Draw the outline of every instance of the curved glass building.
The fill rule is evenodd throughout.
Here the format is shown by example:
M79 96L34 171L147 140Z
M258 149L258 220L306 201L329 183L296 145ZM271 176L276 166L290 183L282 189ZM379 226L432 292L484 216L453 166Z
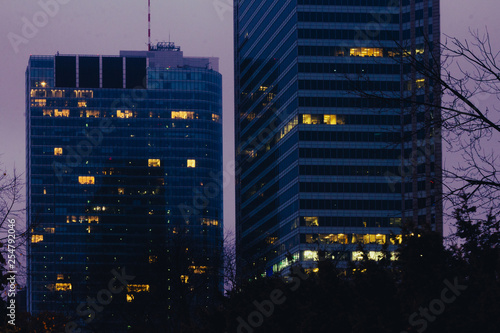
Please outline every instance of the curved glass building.
M122 51L119 56L77 55L31 56L26 74L27 104L27 177L28 221L30 228L28 268L28 304L30 312L55 311L66 313L72 320L70 327L83 327L113 332L144 322L146 314L152 323L184 315L188 311L209 303L222 288L221 263L223 225L222 186L222 79L218 71L218 58L186 58L177 46L170 43L160 43L150 51Z

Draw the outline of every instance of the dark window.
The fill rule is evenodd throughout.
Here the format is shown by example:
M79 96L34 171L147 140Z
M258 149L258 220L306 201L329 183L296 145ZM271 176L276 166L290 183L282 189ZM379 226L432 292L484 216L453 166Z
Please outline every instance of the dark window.
M55 56L56 72L56 87L76 88L76 56Z
M146 84L146 58L126 58L126 89L144 89Z
M99 57L79 57L79 88L99 88Z
M103 88L123 88L123 58L119 57L103 57L102 60Z

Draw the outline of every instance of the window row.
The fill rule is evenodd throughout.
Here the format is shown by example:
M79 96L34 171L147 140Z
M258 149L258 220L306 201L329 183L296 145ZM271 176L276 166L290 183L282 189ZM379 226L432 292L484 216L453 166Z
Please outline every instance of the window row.
M351 91L391 91L400 92L400 81L373 81L362 78L358 80L299 80L299 89L310 90L319 90L336 91L340 90ZM423 87L423 80L422 85Z
M360 244L387 244L394 245L402 243L402 235L392 235L394 236L383 234L347 234L341 233L339 234L302 234L301 237L302 238L301 242L312 244Z
M385 24L399 24L399 10L393 10L391 13L387 12L377 13L361 12L363 13L352 12L348 13L344 12L298 12L298 22L311 22L346 23L359 23L382 22Z
M319 73L342 74L400 74L400 64L358 64L350 63L346 64L326 63L298 63L298 69L300 73Z
M401 217L372 217L350 216L320 216L318 217L301 217L300 219L300 226L315 227L315 226L326 227L396 227L401 227ZM299 223L295 220L291 226L291 229L296 228Z
M312 56L335 57L366 57L364 56L373 57L394 57L398 55L398 50L391 48L374 48L362 47L356 48L336 46L323 46L303 45L298 46L298 56ZM354 39L354 36L351 38ZM353 33L356 31L352 31Z
M303 141L307 141L342 142L378 142L401 143L401 132L353 132L325 131L306 131L301 130L299 133L299 140Z
M396 174L400 174L399 167L395 166L367 166L345 165L300 165L300 175L319 176L384 176L387 174L393 175Z
M399 40L399 30L376 30L369 35L359 28L355 30L327 29L298 29L298 39L312 39L316 40L318 39L341 40L356 40L397 41ZM381 55L371 55L374 56L383 56ZM380 27L384 27L381 24ZM341 56L347 56L347 54Z
M395 160L400 158L401 154L401 150L397 149L360 149L338 148L301 148L299 151L299 158L309 158L342 159L388 159Z
M400 102L396 99L393 100L381 99L355 98L341 97L299 97L299 106L304 107L339 107L348 108L352 107L357 108L365 108L388 109L398 109L401 107Z
M94 98L94 94L93 90L77 90L57 89L31 89L30 94L31 97L56 98L81 98L90 99ZM44 82L41 83L42 88L45 86Z
M340 200L318 199L300 199L300 209L321 210L375 210L400 211L402 206L401 200Z
M401 188L400 184L394 184L398 186L391 186L392 183L385 182L383 183L342 183L334 182L336 183L314 182L300 182L300 192L323 193L399 193Z
M358 7L367 6L392 7L399 12L399 1L391 1L369 0L360 0L356 1L350 0L298 0L298 5L314 5L337 6L354 6ZM408 4L410 0L405 0Z
M42 116L47 117L68 117L93 118L106 117L126 119L131 118L138 118L142 113L136 111L128 110L105 111L95 110L81 110L59 109L42 109ZM150 111L144 114L144 117L155 118L179 119L186 120L200 119L200 114L193 111L164 111L160 113ZM201 119L210 119L215 122L220 122L220 115L212 113L213 114L201 114ZM46 106L46 103L41 100L36 99L32 102L32 106L41 107ZM79 107L87 107L87 103L83 101L79 103ZM32 112L32 116L36 116L36 111Z

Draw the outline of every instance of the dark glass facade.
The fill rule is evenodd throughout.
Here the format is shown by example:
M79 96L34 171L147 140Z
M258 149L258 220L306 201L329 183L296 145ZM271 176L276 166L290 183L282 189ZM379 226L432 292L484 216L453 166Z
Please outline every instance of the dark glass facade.
M439 51L432 48L433 43L439 42L439 0L319 0L261 1L243 0L235 3L235 87L236 109L235 118L237 174L236 185L236 217L238 265L240 275L272 274L287 268L292 260L300 260L307 267L314 268L320 250L327 250L343 261L359 259L357 244L361 242L371 258L376 259L383 243L392 251L402 239L399 235L402 221L412 221L416 224L430 224L433 229L442 232L441 183L441 143L438 128L432 128L430 119L438 119L441 111L398 102L400 96L423 100L440 98L438 87L418 76L409 59L432 63L432 58L439 59ZM396 103L363 96L360 91L393 97Z
M183 66L177 65L184 60L178 49L167 48L149 52L125 52L120 56L31 56L26 74L27 132L27 180L28 220L30 228L28 294L29 310L33 313L44 311L60 311L74 318L77 325L92 325L101 320L101 331L119 331L127 321L118 316L127 306L147 309L147 303L160 296L165 316L177 316L175 308L180 298L193 300L196 304L205 304L222 288L221 261L223 220L222 193L222 79L220 74L209 66L199 67L186 61ZM104 292L104 310L89 321L89 306L78 307L90 297L99 299L99 292L108 288L108 282L122 270L135 277L123 291L113 295L109 305ZM166 59L153 66L150 62L151 57Z

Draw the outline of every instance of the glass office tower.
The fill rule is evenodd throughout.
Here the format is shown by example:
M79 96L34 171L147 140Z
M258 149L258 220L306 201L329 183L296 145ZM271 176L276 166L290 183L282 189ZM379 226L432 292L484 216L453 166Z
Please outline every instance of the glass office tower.
M148 51L122 51L119 56L79 55L31 56L26 74L27 191L28 222L30 227L28 288L29 310L34 314L44 311L62 312L73 318L75 325L112 332L122 329L129 319L134 322L132 314L154 318L153 310L168 319L209 301L222 289L221 262L223 222L222 203L222 85L217 58L188 58L173 43L160 43ZM87 305L88 297L97 299L97 308ZM127 276L125 288L119 283Z
M378 259L382 244L388 244L390 252L401 242L400 230L403 220L442 232L441 183L441 143L438 123L440 108L420 107L416 102L440 103L439 88L418 75L414 62L422 61L439 70L439 44L439 0L314 0L262 1L243 0L235 2L235 87L236 109L235 118L237 174L236 185L236 222L239 271L241 275L273 274L287 268L292 261L301 261L307 268L314 269L319 250L327 250L342 262L360 259L357 244L362 243L370 259ZM367 94L388 97L393 99L367 98ZM416 103L399 102L401 97Z

